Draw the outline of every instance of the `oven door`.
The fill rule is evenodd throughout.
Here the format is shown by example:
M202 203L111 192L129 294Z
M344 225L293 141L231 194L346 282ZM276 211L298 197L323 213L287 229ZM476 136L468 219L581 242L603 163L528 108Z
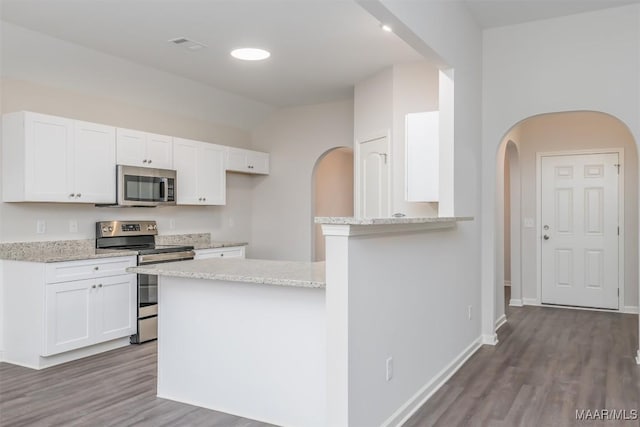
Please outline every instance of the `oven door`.
M118 205L127 206L146 206L175 205L175 180L176 172L172 170L145 168L117 165L117 198Z
M158 311L158 276L154 275L138 274L138 317L140 318L157 315Z

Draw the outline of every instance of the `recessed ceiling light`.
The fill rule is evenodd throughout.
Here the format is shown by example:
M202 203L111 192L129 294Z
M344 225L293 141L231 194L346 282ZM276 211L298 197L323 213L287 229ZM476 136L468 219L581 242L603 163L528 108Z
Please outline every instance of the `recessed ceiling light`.
M242 48L236 49L231 51L231 56L238 59L250 61L254 61L263 60L269 58L271 54L267 51L263 49L255 48Z
M381 24L381 27L383 31L388 32L392 32L392 30L391 26L390 26L386 24Z

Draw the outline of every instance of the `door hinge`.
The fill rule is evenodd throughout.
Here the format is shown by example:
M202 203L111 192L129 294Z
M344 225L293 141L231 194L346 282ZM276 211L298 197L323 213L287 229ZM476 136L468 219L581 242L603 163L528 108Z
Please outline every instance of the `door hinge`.
M618 225L617 230L618 237L620 234L620 228Z
M618 176L620 174L620 170L621 164L614 164L614 165L617 169Z
M620 290L618 287L617 291L618 297L620 294Z

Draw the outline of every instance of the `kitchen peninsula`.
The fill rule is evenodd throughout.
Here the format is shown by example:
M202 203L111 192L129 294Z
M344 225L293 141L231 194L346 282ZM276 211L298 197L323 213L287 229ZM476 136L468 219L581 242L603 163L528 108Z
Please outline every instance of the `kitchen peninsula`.
M426 386L438 380L442 370L454 360L468 357L480 346L475 337L469 337L470 346L465 349L451 349L439 342L455 324L447 325L444 318L458 311L456 306L462 303L447 296L446 275L461 273L446 271L439 256L467 229L461 222L472 218L387 218L381 219L317 218L326 237L326 263L314 263L239 259L229 260L211 259L129 268L129 272L159 275L158 396L280 425L312 426L395 425L431 390ZM394 357L398 367L393 370Z

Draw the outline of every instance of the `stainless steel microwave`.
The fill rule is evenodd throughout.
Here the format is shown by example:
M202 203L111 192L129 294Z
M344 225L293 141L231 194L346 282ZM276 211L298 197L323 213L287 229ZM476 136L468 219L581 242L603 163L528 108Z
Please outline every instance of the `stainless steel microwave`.
M147 207L176 205L176 171L174 170L117 165L117 181L116 194L118 206L132 206Z

